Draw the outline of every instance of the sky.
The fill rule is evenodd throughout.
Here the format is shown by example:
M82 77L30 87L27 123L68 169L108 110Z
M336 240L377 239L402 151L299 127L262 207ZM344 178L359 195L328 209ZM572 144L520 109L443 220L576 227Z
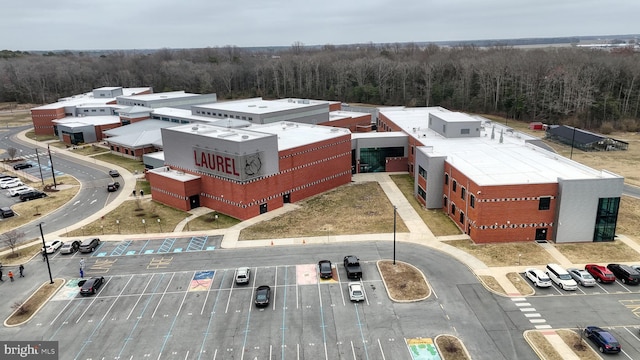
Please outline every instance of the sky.
M307 1L277 0L109 0L105 1L75 0L20 0L3 2L0 18L0 50L97 50L179 48L285 46L301 43L305 45L336 45L362 43L392 43L578 36L640 34L640 0L340 0L326 0L311 4Z

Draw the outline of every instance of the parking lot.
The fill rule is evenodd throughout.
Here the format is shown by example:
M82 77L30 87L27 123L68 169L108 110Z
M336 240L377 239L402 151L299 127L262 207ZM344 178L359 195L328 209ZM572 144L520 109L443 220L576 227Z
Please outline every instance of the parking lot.
M561 289L552 281L552 286L547 288L539 288L534 286L526 277L524 273L520 273L522 279L530 285L535 291L535 296L546 296L563 295L567 296L584 295L611 294L640 293L640 286L623 284L618 280L612 283L602 283L596 282L595 286L590 287L578 286L577 290L568 291Z
M44 340L57 340L66 345L60 349L61 358L90 359L99 354L101 358L138 358L215 359L296 358L412 359L404 338L394 333L392 304L385 292L374 262L361 264L368 277L363 282L366 295L365 302L350 303L343 266L334 264L333 279L319 280L316 264L251 268L252 275L249 285L239 286L234 283L234 269L217 269L182 272L164 272L129 275L105 276L106 283L95 296L83 297L78 294L77 280L71 281L51 300L33 323ZM253 302L255 287L268 284L272 289L270 303L266 308L256 308ZM98 277L104 269L100 266L86 271Z

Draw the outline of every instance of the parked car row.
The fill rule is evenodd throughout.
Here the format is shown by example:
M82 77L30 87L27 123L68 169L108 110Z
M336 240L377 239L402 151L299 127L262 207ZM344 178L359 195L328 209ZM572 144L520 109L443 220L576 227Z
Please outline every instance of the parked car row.
M85 253L92 252L99 246L100 242L100 238L89 238L82 240L74 240L66 242L59 240L55 240L46 242L44 247L40 250L49 254L53 254L59 250L61 254L72 254L78 251Z
M613 283L617 279L624 284L631 285L636 285L640 284L640 265L629 265L612 263L606 266L595 264L587 264L584 270L575 268L564 269L557 264L548 264L544 271L534 268L529 268L525 270L525 276L537 287L547 287L551 286L552 282L564 290L576 290L578 284L585 287L595 286L596 282L603 283Z

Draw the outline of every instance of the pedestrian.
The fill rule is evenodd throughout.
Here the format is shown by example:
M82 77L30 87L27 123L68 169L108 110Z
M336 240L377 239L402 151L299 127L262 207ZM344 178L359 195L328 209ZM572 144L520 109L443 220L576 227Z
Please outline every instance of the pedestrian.
M80 271L80 277L83 278L84 276L84 272L82 268L81 267L79 273Z
M19 275L20 277L24 277L24 273L23 275L24 270L24 266L21 264L19 267Z
M42 257L44 263L46 260L46 253L43 249L42 253Z
M134 198L136 195L136 190L134 189L132 195L133 193Z
M85 266L85 262L84 258L81 258L80 261L80 269L82 269L83 270Z
M143 197L144 195L144 193L142 189L140 191L140 196Z
M3 274L3 273L1 269L0 270L0 282L4 282L3 278L2 280Z
M8 274L9 279L10 277L11 282L15 281L14 280L12 271L9 271Z

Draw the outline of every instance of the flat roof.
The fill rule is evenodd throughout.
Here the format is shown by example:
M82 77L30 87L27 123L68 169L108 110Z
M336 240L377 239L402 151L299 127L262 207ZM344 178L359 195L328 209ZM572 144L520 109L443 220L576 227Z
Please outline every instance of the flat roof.
M350 118L366 116L372 117L370 113L359 112L351 111L340 110L338 111L333 111L329 112L329 121L333 121Z
M187 120L196 120L202 122L215 122L220 120L221 118L217 117L197 115L194 115L190 109L181 109L169 107L161 107L153 109L152 115L164 116L177 118L181 118Z
M244 128L240 129L223 127L210 124L195 123L193 124L185 124L174 126L169 128L170 130L184 133L195 134L205 137L222 139L235 142L242 142L267 137L272 135L262 132L248 130L248 128Z
M309 101L305 104L302 99L300 102L289 99L292 101L272 101L264 100L261 98L254 98L250 99L222 102L218 102L210 104L194 105L194 107L219 111L238 112L254 114L258 115L271 113L281 111L297 109L308 107L316 106L323 103L318 102L312 103Z
M349 129L301 123L289 122L277 122L266 124L255 124L247 129L278 135L278 151L285 150L302 146L346 135L351 133Z
M90 125L94 126L105 125L109 124L120 123L120 119L119 116L111 115L106 115L102 116L89 116L71 117L67 117L60 119L53 120L51 122L70 127L83 126Z
M148 170L150 172L172 179L184 182L191 180L198 179L201 177L191 174L176 170L171 169L165 166L161 167Z
M98 104L99 106L103 106L109 102L115 101L116 97L105 98L101 97L95 98L93 95L93 91L59 99L57 102L43 105L30 109L33 110L39 110L56 109L64 107L79 106L86 104ZM123 96L129 96L141 92L147 91L151 88L146 87L144 88L122 88L123 92ZM102 87L95 90L113 90L118 89L121 87Z
M164 99L171 99L189 97L200 96L199 94L189 93L182 91L175 91L171 92L167 92L147 94L135 95L121 95L116 98L125 98L131 100L139 100L148 101Z
M478 116L466 115L462 117L442 108L380 109L380 111L409 135L426 145L420 148L423 152L446 156L447 161L479 185L499 185L535 183L557 183L559 178L574 179L614 178L619 176L605 171L601 171L588 167L557 154L527 143L528 140L535 140L539 138L518 132L502 124L496 123ZM473 119L483 121L480 137L462 138L446 138L428 128L429 113L436 113L440 118L450 117L468 120Z

